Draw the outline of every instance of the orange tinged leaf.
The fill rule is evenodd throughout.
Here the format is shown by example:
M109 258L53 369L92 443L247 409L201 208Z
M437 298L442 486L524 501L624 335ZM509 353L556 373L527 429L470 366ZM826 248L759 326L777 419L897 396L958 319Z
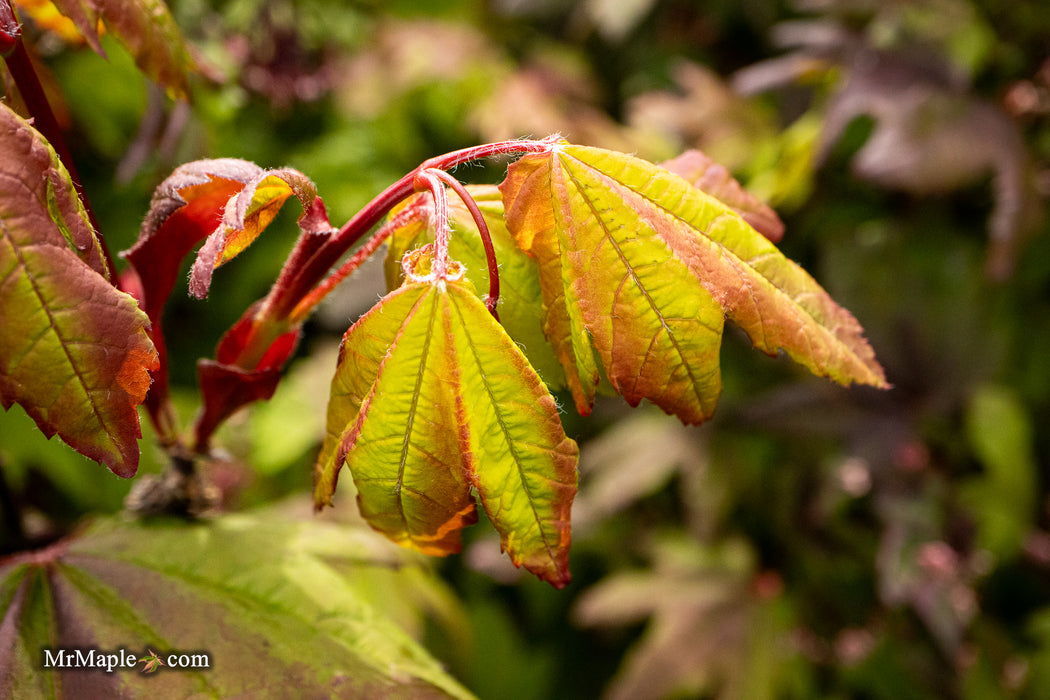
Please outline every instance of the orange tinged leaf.
M429 554L442 555L460 551L460 530L478 519L467 479L467 456L461 448L455 413L448 410L452 400L446 381L455 369L449 361L447 339L440 326L438 296L430 286L417 284L398 289L353 325L344 338L329 411L329 435L355 405L358 411L342 431L333 455L331 440L326 447L325 460L318 473L315 501L322 505L331 497L339 469L345 461L357 486L359 508L367 522L395 542ZM359 341L372 358L360 367L354 361ZM378 364L370 351L381 348L384 353Z
M221 222L205 241L191 270L190 291L194 296L203 297L207 294L213 270L233 258L247 248L275 218L286 200L294 194L299 198L305 213L316 198L316 191L312 182L300 172L290 169L264 171L259 168L257 173L245 181L242 189L225 203Z
M90 262L96 262L97 244L66 172L42 137L8 108L0 104L0 319L0 401L5 409L18 402L48 437L56 434L80 453L105 464L119 476L133 476L138 466L140 432L137 409L150 385L149 372L157 367L157 353L147 334L148 320L131 296L117 290Z
M540 198L553 196L556 185L552 180L546 154L533 157L525 157L513 164L506 179L499 187L504 199L507 224L521 248L535 258L539 266L539 274L544 303L543 329L561 363L578 412L583 416L590 413L599 379L599 374L592 344L579 311L579 303L565 256L565 244L559 233L565 230L564 211L552 206L543 206Z
M743 328L758 348L773 355L780 349L815 373L843 383L856 382L886 387L884 375L852 314L838 306L804 270L789 260L730 207L665 169L620 153L563 144L548 153L527 155L511 167L503 191L509 226L522 247L537 259L548 316L547 334L569 331L571 346L554 341L567 375L578 377L587 341L592 344L611 383L632 405L645 398L688 423L698 423L710 417L720 392L718 357L724 316ZM593 396L582 382L569 381L577 403L589 408Z
M471 475L489 519L500 535L502 549L508 553L512 561L559 588L569 583L568 552L571 538L570 513L577 486L578 445L565 435L554 399L520 350L471 291L460 285L449 283L446 295L445 322L458 368L456 401L471 457Z
M315 503L319 507L329 503L344 461L354 478L361 513L372 526L397 542L434 555L459 551L461 529L477 519L471 487L475 488L512 561L560 588L569 581L570 507L576 491L577 446L564 434L553 397L521 352L470 287L457 279L405 283L358 320L345 335L329 405L326 439L315 474Z
M192 269L190 289L197 296L206 296L214 268L243 250L267 227L288 197L295 194L307 209L299 223L309 233L327 233L327 220L315 206L316 194L312 183L299 172L287 169L267 171L252 163L237 159L198 160L178 167L156 190L135 246L124 253L139 278L140 300L152 323L151 335L161 354L155 389L147 405L156 417L162 410L157 404L157 397L166 393L166 365L161 318L165 303L181 274L183 260L200 242L205 242ZM216 363L201 368L209 383L221 382L222 386L203 385L205 409L197 432L203 444L213 429L239 405L273 394L287 350L280 362L264 367L223 367ZM238 365L238 356L255 329L254 317L238 323L237 332L228 334L220 348L222 365ZM247 385L240 392L238 382Z
M123 254L140 277L143 289L143 306L156 327L165 303L179 277L184 257L221 225L227 202L244 189L246 183L258 177L264 171L253 163L236 159L197 160L180 166L157 187L135 245Z

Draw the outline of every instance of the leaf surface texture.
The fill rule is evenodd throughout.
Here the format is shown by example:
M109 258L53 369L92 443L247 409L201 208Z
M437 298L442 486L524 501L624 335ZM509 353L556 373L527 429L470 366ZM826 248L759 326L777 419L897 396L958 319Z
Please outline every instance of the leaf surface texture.
M781 349L809 370L844 384L852 382L886 386L884 375L852 314L836 304L818 283L729 207L668 170L622 153L562 144L549 153L527 155L513 165L502 187L509 227L521 247L537 258L547 315L546 330L554 342L579 408L589 411L598 371L589 362L592 347L613 387L633 406L645 398L688 423L699 423L711 416L720 391L718 356L725 317L745 330L757 348L774 355Z
M82 454L103 463L120 476L132 476L138 467L140 430L137 409L150 385L149 371L157 367L157 353L147 333L148 320L133 298L115 288L106 278L97 240L65 169L43 137L7 108L0 104L0 319L0 401L5 409L19 402L48 438L56 434Z

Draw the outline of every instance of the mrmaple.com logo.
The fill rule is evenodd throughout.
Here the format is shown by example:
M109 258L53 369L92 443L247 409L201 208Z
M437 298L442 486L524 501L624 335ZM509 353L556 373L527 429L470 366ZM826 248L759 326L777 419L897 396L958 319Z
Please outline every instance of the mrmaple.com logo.
M129 653L125 648L107 652L92 648L48 649L44 648L43 653L43 668L48 669L68 669L99 670L110 673L118 669L132 669L142 664L141 673L152 673L161 667L176 669L191 669L202 670L211 668L210 653L187 653L173 652L166 654L158 654L150 648L139 654Z

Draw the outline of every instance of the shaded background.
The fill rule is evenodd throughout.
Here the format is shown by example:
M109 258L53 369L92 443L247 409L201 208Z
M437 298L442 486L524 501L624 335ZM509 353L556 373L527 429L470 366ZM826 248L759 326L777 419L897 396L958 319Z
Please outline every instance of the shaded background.
M172 0L171 8L207 71L194 84L192 105L175 104L146 82L117 43L104 38L109 62L42 27L27 26L52 82L60 87L79 171L112 249L131 246L154 187L180 162L225 155L301 170L313 179L337 224L426 157L480 142L560 132L573 142L622 150L656 162L698 146L779 211L788 226L781 246L862 322L894 390L845 390L754 351L744 336L729 331L722 356L725 390L714 421L688 429L657 411L606 398L588 420L565 414L566 431L582 443L581 489L574 511L573 583L561 593L520 574L499 557L495 533L473 527L463 555L434 563L459 598L458 608L419 633L457 678L482 697L745 698L1050 698L1050 540L1046 469L1050 456L1050 240L1042 207L1050 186L1050 9L1043 0L799 1L545 0L346 2L334 0ZM209 467L228 508L241 509L309 491L338 337L383 290L378 259L312 319L300 355L272 402L232 420L221 439L229 458ZM130 485L39 434L18 407L0 416L0 454L8 503L19 503L31 530L59 531L87 513L118 511ZM195 358L210 355L219 336L270 285L294 238L296 211L289 211L248 251L218 274L208 303L175 296L168 308L173 379L185 420L193 415ZM504 163L459 169L464 181L499 181ZM145 473L162 468L147 436L143 443Z

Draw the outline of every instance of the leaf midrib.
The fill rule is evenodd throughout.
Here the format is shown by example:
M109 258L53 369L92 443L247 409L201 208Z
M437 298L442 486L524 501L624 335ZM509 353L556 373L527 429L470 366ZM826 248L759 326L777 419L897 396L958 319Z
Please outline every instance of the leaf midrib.
M3 237L9 244L17 261L16 269L21 268L24 272L24 276L47 318L49 328L53 331L59 342L59 346L80 386L87 401L91 407L91 411L102 427L105 435L122 462L124 457L119 444L110 432L107 424L80 370L68 349L66 341L46 301L30 268L10 232L5 219L0 216L0 229L3 233ZM43 339L44 332L33 341L33 346ZM22 360L29 351L22 355Z
M700 381L694 374L692 366L687 362L684 354L672 330L665 321L664 317L634 271L633 266L629 264L622 250L599 214L590 198L586 196L581 181L567 168L562 169L569 177L580 196L586 203L593 216L594 220L598 222L605 238L617 253L621 263L664 330L690 379L690 386L697 399L701 412L707 414L704 398L699 389ZM574 161L604 177L605 173L573 157ZM617 179L609 177L614 181L622 185ZM655 340L655 336L650 341L650 347ZM721 338L721 331L717 333Z
M536 509L534 496L525 477L522 465L522 460L511 437L490 383L484 371L484 366L478 354L463 313L455 303L449 303L455 311L462 327L471 356L478 368L478 374L491 404L498 425L514 461L519 480L525 493L545 549L550 560L556 564L558 559L543 527L543 520Z

